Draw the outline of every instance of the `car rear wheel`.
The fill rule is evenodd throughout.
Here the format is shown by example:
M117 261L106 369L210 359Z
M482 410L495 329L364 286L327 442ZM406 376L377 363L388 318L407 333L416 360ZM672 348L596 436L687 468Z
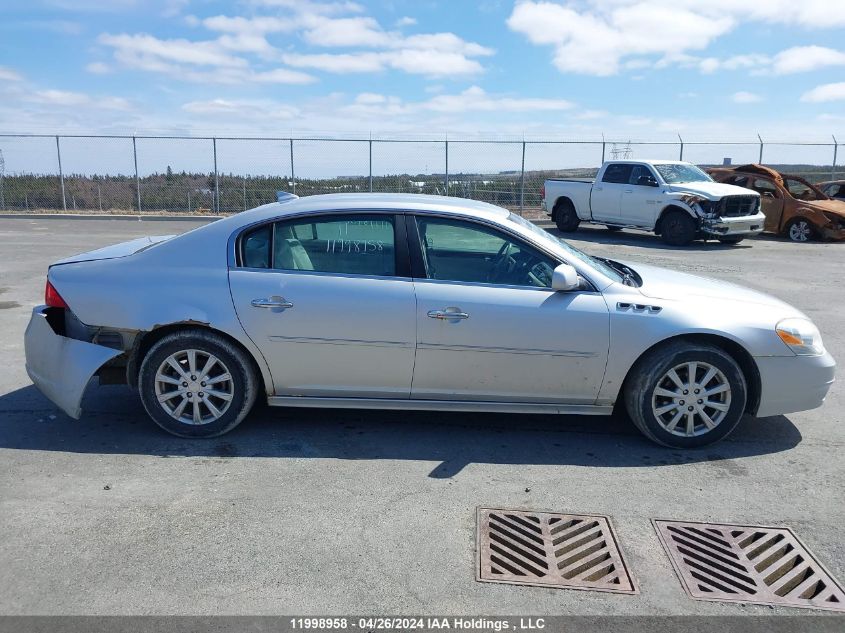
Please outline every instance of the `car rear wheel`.
M741 369L734 359L720 348L710 345L675 342L654 350L638 362L626 383L624 395L626 408L634 424L647 437L656 443L675 448L694 448L710 444L723 438L733 431L742 418L747 398L747 384Z
M786 232L790 240L794 242L807 242L815 239L816 233L814 227L805 219L799 218L792 221L789 225Z
M557 202L554 208L553 217L556 225L559 230L563 232L574 232L578 227L580 222L572 202L567 199L564 199Z
M695 221L684 211L677 210L668 212L663 218L661 224L661 233L664 242L670 245L679 246L684 246L689 244L695 239L697 230Z
M139 378L139 388L142 402L148 414L164 430L181 437L207 438L222 435L237 426L246 416L254 404L257 393L257 380L253 365L243 351L217 334L200 330L189 330L166 335L151 348L142 361Z

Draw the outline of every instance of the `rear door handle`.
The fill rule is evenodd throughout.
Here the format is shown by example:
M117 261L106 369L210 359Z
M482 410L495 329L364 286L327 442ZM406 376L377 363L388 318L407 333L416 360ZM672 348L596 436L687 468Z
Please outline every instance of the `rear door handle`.
M469 315L465 312L461 311L460 308L450 307L443 310L432 310L427 313L427 317L442 320L459 320L468 319Z
M292 308L294 304L281 297L272 297L270 298L253 299L251 302L251 306L259 308Z
M624 193L632 193L633 191L633 189L628 189L624 190Z

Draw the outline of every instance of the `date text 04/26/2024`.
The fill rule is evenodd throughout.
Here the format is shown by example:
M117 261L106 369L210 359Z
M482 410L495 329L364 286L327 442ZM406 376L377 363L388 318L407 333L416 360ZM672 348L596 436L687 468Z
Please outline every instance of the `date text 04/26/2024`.
M383 617L299 617L291 618L290 623L292 629L321 631L354 629L362 631L373 631L392 630L396 631L419 630L425 631L432 630L485 631L499 632L508 630L521 631L545 629L545 620L541 618L522 617L514 618L454 617Z

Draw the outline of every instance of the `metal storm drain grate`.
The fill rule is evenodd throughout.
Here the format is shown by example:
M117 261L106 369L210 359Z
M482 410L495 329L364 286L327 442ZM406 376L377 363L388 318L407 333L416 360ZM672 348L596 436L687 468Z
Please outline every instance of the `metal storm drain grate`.
M845 611L845 594L840 586L799 540L789 528L778 528L653 520L660 539L687 594L696 599L719 601L731 601L814 608Z
M607 517L479 508L477 513L478 581L593 590L633 594L638 592L622 556L616 536Z

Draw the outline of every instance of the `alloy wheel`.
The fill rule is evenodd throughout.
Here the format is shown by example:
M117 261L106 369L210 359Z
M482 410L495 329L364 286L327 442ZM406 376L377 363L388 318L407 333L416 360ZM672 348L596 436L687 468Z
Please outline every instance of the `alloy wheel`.
M693 437L708 433L724 420L730 408L731 400L731 388L728 379L717 367L701 361L690 361L677 365L668 371L657 383L652 395L652 411L658 423L668 432L681 437Z
M809 241L812 235L812 229L807 221L802 220L792 224L789 229L789 236L792 241L803 242Z
M234 396L234 384L229 370L223 362L213 354L195 349L188 349L179 351L167 357L160 365L155 376L155 395L160 405L168 415L183 423L191 425L201 425L211 423L223 416L229 407Z

